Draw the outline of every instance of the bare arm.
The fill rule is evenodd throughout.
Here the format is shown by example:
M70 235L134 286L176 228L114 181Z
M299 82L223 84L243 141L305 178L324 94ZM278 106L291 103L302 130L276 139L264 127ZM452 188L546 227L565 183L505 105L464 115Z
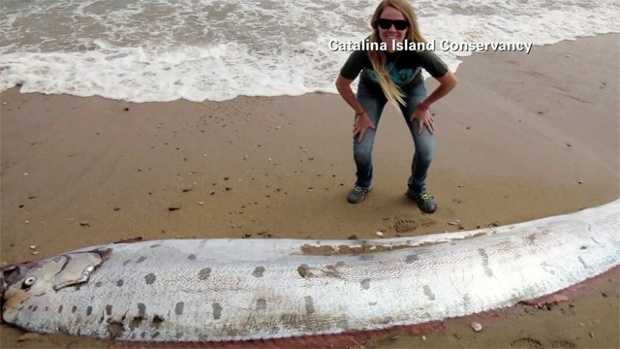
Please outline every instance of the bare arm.
M368 128L375 128L366 111L356 98L350 86L352 80L343 77L339 75L335 83L339 93L346 102L354 109L356 118L353 129L353 135L357 138L358 142L361 142Z
M433 92L418 105L422 109L429 109L430 105L434 103L446 95L456 86L457 82L456 76L452 72L448 71L447 73L440 77L436 78L440 84Z
M352 80L347 79L339 75L335 83L337 89L339 93L342 97L354 110L357 115L364 113L365 111L361 104L357 100L350 86Z
M431 113L428 110L431 104L435 102L446 95L456 86L457 82L455 75L449 71L447 73L437 79L440 84L430 95L417 105L414 112L411 116L411 121L417 119L421 126L418 132L421 133L424 126L432 133L434 132L433 118Z

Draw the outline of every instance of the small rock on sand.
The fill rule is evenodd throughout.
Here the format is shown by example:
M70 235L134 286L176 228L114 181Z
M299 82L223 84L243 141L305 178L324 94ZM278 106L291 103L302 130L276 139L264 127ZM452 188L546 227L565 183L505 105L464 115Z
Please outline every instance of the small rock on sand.
M472 329L476 332L478 332L482 331L483 328L481 324L477 322L472 322L470 325Z

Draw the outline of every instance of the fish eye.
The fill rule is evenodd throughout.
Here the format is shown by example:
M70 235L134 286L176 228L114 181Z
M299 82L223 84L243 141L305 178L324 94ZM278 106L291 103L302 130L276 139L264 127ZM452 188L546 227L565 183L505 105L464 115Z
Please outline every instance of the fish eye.
M36 278L32 276L27 278L23 281L22 288L23 289L25 289L30 287L35 283L36 279Z

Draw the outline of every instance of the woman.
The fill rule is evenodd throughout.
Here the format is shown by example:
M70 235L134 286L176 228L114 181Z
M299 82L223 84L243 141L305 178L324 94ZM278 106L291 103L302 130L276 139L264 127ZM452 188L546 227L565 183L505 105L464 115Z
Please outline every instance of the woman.
M367 40L375 46L385 45L388 50L359 50L352 53L342 68L336 82L336 87L343 98L355 111L355 119L353 132L354 158L357 168L357 180L352 190L348 193L347 200L354 204L362 202L370 191L373 171L371 155L376 131L382 111L387 101L397 105L402 112L414 142L415 150L406 195L416 203L424 213L434 213L437 207L433 197L426 189L425 182L435 146L433 119L429 111L430 106L449 92L456 84L456 78L433 52L421 50L397 50L399 46L407 48L412 43L425 43L420 33L414 11L406 0L384 0L377 6L371 21L373 32ZM428 96L421 73L422 67L441 84ZM362 71L356 98L351 89L350 84Z

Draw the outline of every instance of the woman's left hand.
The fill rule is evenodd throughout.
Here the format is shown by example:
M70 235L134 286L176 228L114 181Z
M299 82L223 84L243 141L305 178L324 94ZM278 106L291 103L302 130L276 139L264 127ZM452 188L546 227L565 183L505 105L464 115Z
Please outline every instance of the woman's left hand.
M416 108L415 112L411 115L411 122L419 122L418 134L422 134L423 127L426 127L431 134L435 133L434 132L433 118L431 114L428 109Z

